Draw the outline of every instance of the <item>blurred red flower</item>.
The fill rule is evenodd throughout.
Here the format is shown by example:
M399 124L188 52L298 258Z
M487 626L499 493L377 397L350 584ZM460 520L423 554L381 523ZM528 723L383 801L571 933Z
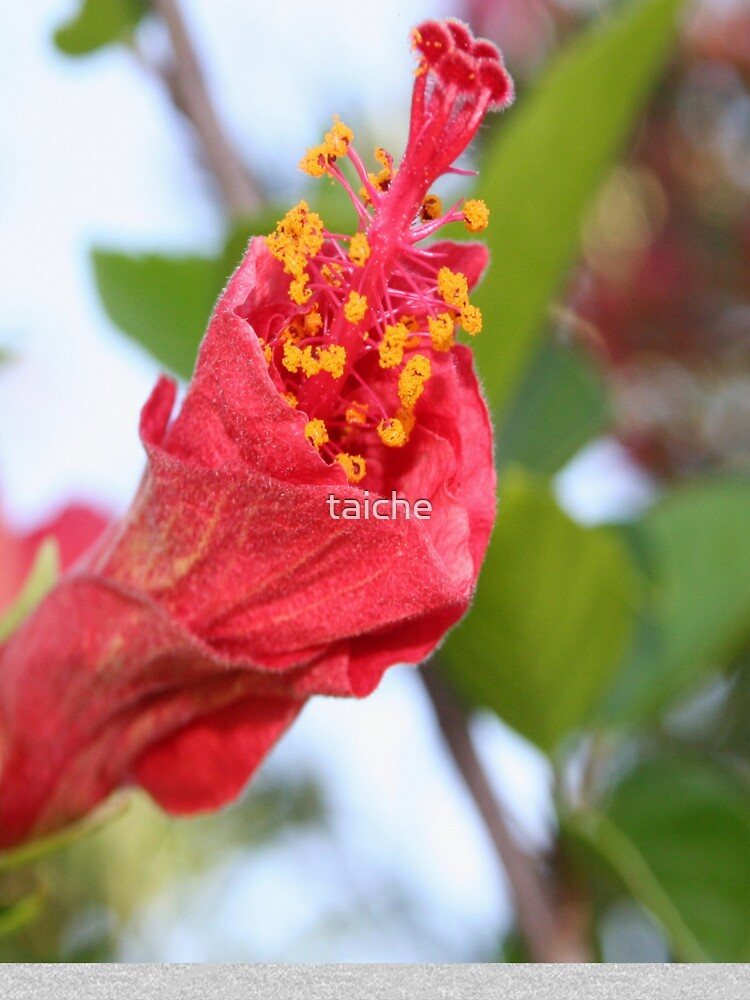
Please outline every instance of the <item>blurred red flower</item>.
M14 530L0 517L0 527L0 617L18 595L32 567L40 546L45 539L52 538L57 542L61 570L68 570L76 561L96 540L106 527L107 519L103 514L87 506L77 505L68 505L53 518L29 533L20 533Z
M314 177L326 173L345 184L361 224L353 238L330 233L303 201L291 210L268 239L255 239L215 309L186 398L171 423L176 387L162 378L144 409L140 428L149 464L133 506L81 565L53 591L0 652L0 844L6 846L59 827L87 813L115 787L137 783L174 814L214 808L233 798L312 693L363 697L374 689L388 665L424 659L468 607L494 519L495 495L491 426L467 348L453 343L456 326L477 334L482 318L467 296L487 262L484 246L443 241L419 246L446 222L462 220L474 232L485 226L488 212L481 202L458 203L446 213L429 188L471 142L487 109L508 104L512 88L496 49L454 22L427 22L412 34L418 58L408 147L398 171L385 150L376 150L381 172L369 175L351 144L351 131L338 120L321 145L308 151L301 166ZM431 520L332 520L327 498L360 498L368 494L431 500ZM355 193L336 163L346 156L359 176L362 191Z

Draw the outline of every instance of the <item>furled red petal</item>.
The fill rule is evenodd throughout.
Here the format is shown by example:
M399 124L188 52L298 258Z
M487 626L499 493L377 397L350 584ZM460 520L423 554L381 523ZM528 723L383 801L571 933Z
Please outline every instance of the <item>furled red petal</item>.
M219 807L237 796L270 747L294 719L302 704L290 698L263 698L252 696L237 701L219 709L157 743L140 756L133 767L133 773L137 781L165 809L174 814L188 814Z
M197 808L211 808L235 795L264 754L301 707L303 698L294 696L270 674L224 661L149 599L98 577L78 576L62 583L43 601L33 618L4 646L0 660L0 761L3 767L0 800L0 847L54 829L90 810L115 787L132 782L141 769L159 799L168 799L167 785L174 785L172 797ZM184 742L168 764L155 748L184 732ZM249 709L244 733L232 714L221 710L242 702ZM154 775L153 759L161 759L165 766L159 783ZM220 761L220 748L208 733L227 735ZM200 757L213 746L213 757Z

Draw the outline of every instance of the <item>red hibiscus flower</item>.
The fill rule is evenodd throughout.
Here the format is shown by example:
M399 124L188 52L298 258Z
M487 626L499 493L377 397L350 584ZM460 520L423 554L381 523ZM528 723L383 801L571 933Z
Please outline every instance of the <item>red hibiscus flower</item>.
M494 518L495 490L490 423L466 347L453 343L456 326L477 334L482 318L467 296L487 263L484 246L441 241L420 245L446 222L463 220L473 232L483 229L488 212L481 202L460 203L445 212L429 188L471 142L487 109L507 105L512 89L496 49L457 23L428 22L412 33L418 60L408 147L398 170L385 150L376 151L381 172L369 175L351 144L351 131L338 120L320 146L308 151L301 166L315 176L327 173L345 185L359 217L359 230L352 238L330 233L303 201L291 210L268 239L255 239L215 309L184 403L174 419L175 386L162 378L144 409L140 431L150 461L134 505L74 573L65 578L0 652L0 844L5 846L59 827L86 813L116 787L138 783L171 813L217 808L237 794L273 743L313 693L361 696L373 691L388 665L423 660L468 607ZM352 518L353 504L395 495L408 502L429 501L432 517ZM362 188L357 194L338 165L347 158Z

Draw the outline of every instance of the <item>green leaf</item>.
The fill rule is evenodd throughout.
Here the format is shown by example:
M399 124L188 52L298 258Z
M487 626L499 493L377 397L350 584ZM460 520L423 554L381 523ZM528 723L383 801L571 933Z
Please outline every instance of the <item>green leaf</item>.
M591 361L578 350L552 342L545 342L531 365L500 429L497 447L498 466L518 464L533 472L548 476L557 472L573 457L580 448L605 430L609 419L608 401L603 382Z
M54 584L59 572L59 560L58 547L54 538L47 538L40 545L33 564L21 592L12 606L0 619L0 642L4 642L18 627Z
M187 379L192 371L199 343L205 331L210 314L227 277L220 258L199 257L195 256L175 258L158 255L133 256L97 249L92 252L97 285L102 302L111 320L126 334L144 347L162 364L179 376Z
M67 22L58 28L54 35L55 44L60 51L69 56L79 56L89 54L108 44L125 41L131 37L134 30L149 9L149 4L144 0L83 0L80 10Z
M712 761L664 756L642 763L620 783L602 812L573 815L573 829L590 843L630 893L661 922L669 937L677 961L741 962L750 960L750 797L747 786L730 772Z
M552 750L562 737L586 722L621 659L630 635L637 581L626 546L614 532L601 528L590 529L577 524L561 511L548 488L515 470L502 484L499 514L492 545L481 576L477 596L465 628L452 635L443 651L452 683L470 702L491 708L518 731L547 751Z
M38 917L43 907L44 899L43 892L39 890L29 894L9 905L0 906L0 936L5 936L14 933Z
M614 719L637 721L646 720L678 695L690 693L708 670L724 665L750 641L750 483L739 481L716 481L689 485L676 490L630 530L654 580L653 594L636 644L608 700L609 712Z
M624 6L622 11L576 38L546 73L532 93L527 93L507 114L481 164L478 194L488 202L493 220L487 232L493 267L476 297L492 328L476 341L477 360L496 414L504 413L543 330L551 300L558 293L579 247L581 219L624 145L670 51L675 35L675 21L683 0L641 0Z

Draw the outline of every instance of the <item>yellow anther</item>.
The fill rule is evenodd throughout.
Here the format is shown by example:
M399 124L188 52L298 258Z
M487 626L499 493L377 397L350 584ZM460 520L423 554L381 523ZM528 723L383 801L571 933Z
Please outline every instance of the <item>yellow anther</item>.
M262 342L261 341L261 345L264 357L267 363L270 365L273 359L273 349L270 344Z
M431 376L431 362L425 355L415 355L407 364L399 376L398 387L398 396L404 408L411 411L422 394L426 382Z
M395 367L403 361L404 351L410 336L408 328L402 321L394 325L386 325L383 339L378 348L379 354L379 364L381 368L387 369Z
M297 276L307 263L307 259L319 253L325 241L323 221L318 214L310 211L304 199L295 206L278 222L276 230L266 238L266 242L273 256L284 264L288 273Z
M326 171L327 165L322 145L308 148L305 154L299 162L298 168L312 177L316 178L322 176Z
M282 342L288 342L292 344L296 344L304 337L304 329L298 318L294 318L287 327L283 329L279 336Z
M479 308L473 305L466 305L462 311L460 322L461 327L469 334L473 336L482 331L482 314Z
M319 360L313 356L313 350L312 346L308 345L301 352L300 366L305 376L311 377L317 374L322 370L322 366Z
M305 436L310 443L318 450L329 441L329 435L325 424L323 420L316 418L311 420L306 424L305 431Z
M338 116L334 116L334 124L331 130L325 135L324 144L327 156L334 158L345 156L354 137L352 129L339 120Z
M370 174L368 175L374 187L382 193L388 190L392 177L392 172L390 168L385 167L376 175Z
M312 290L306 287L309 281L309 277L305 272L299 277L294 279L290 284L289 291L289 295L293 302L299 305L303 305L309 300L312 295Z
M315 308L304 316L304 334L309 337L316 336L321 330L323 326L323 320L319 312Z
M294 374L298 372L301 366L303 354L302 350L295 344L290 341L285 341L283 349L282 364L288 371Z
M455 322L452 314L448 312L444 312L435 317L428 317L428 328L434 350L440 352L445 352L450 350L454 344L454 334Z
M404 427L401 421L397 418L393 418L388 420L382 420L378 426L377 431L382 443L389 447L401 447L407 443L407 435Z
M464 204L464 215L466 228L470 231L475 233L483 231L489 225L489 210L485 202L479 199L469 199Z
M293 392L282 393L282 398L288 403L290 407L295 408L297 407L299 402L298 398Z
M318 361L320 370L329 372L335 379L341 378L344 374L346 363L346 350L343 346L334 344L324 349L319 352Z
M350 323L357 324L363 320L367 312L368 304L366 296L362 295L352 290L344 306L344 316Z
M345 419L348 424L357 425L362 425L366 423L367 412L369 409L369 404L366 403L354 402L347 409L345 415Z
M320 252L325 241L324 228L321 217L310 210L306 202L302 200L280 220L274 233L266 237L266 243L272 255L283 264L284 271L295 279L290 283L289 296L295 303L302 305L308 301L312 293L306 286L310 279L305 270L309 260Z
M333 162L339 157L346 155L349 146L353 139L353 131L335 116L333 128L325 134L323 143L307 149L299 164L299 168L313 177L320 177L324 173L329 162Z
M374 153L375 159L385 168L390 172L392 167L392 158L388 152L382 147L376 147Z
M335 456L335 461L339 463L344 470L350 483L357 483L361 481L366 474L366 466L365 459L360 455L353 455L343 452Z
M460 311L464 309L468 303L468 285L467 278L460 272L453 272L449 267L441 267L438 273L437 280L438 292L447 304Z
M371 251L369 243L365 234L360 231L351 238L349 254L350 260L358 267L363 267L370 255Z
M443 214L442 201L439 197L433 194L428 194L423 200L421 212L421 216L424 221L429 221L438 218Z
M407 441L416 422L416 418L413 412L407 410L402 407L397 410L396 417L403 426Z

